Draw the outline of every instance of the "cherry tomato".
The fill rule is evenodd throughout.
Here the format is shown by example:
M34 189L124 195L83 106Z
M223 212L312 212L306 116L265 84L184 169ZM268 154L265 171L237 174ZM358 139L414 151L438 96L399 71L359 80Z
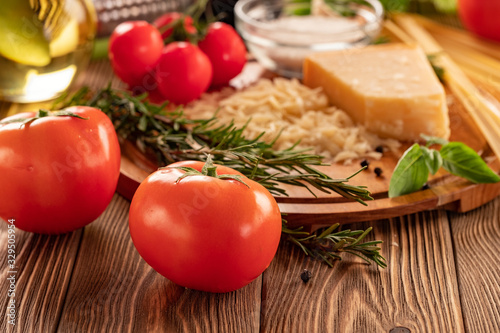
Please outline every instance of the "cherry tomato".
M158 30L162 31L162 37L164 40L170 37L173 31L173 27L167 28L166 27L176 21L183 19L184 23L184 29L187 34L196 34L196 29L193 24L193 19L191 16L187 16L177 12L169 12L157 18L153 23L154 26L158 28Z
M500 0L458 0L458 10L460 18L465 27L479 36L500 42Z
M230 25L220 22L215 22L210 25L204 39L199 42L199 47L209 58L212 64L213 70L212 86L225 85L233 78L241 72L246 62L246 49L244 43L238 34Z
M156 79L159 91L168 100L177 104L184 104L200 97L202 93L206 91L210 84L212 76L212 66L207 56L195 45L185 42L172 42L165 46L156 69Z
M153 70L159 59L163 48L163 40L159 31L155 27L144 21L128 21L122 23L117 26L110 37L108 54L113 69L116 75L124 82L131 86L142 85L145 76Z
M217 174L239 175L244 183L230 179L216 178L209 175L192 175L178 180L186 172L177 167L189 167L201 171L204 163L195 161L187 161L172 164L151 174L138 188L132 200L129 217L130 232L135 246L140 254L152 268L175 283L188 288L211 292L229 292L243 287L259 276L268 266L276 253L281 233L281 215L276 201L264 187L230 168L216 165Z
M23 230L37 233L56 234L72 231L88 224L96 219L105 209L111 200L117 185L120 169L120 149L116 133L110 120L102 111L89 107L77 106L65 110L87 119L82 119L71 116L48 114L23 125L18 122L5 123L20 118L30 118L37 115L33 112L20 114L4 119L0 124L0 216L5 220L14 219L16 227Z

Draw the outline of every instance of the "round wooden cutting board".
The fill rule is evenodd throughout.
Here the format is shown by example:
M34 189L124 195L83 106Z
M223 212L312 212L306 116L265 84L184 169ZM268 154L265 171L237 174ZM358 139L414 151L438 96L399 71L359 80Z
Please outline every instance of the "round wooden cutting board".
M428 184L430 188L395 198L388 198L387 193L392 172L401 155L412 143L403 143L398 152L385 152L380 160L368 159L370 166L349 181L354 185L366 185L374 200L366 202L367 206L346 199L335 193L329 194L317 192L316 197L304 188L283 185L289 195L288 197L276 197L282 213L287 214L287 221L291 227L300 225L314 229L332 224L384 219L432 209L444 209L465 212L480 206L500 195L500 183L492 184L473 184L461 178L449 174L442 169L435 175L430 177ZM500 172L500 163L491 150L480 131L459 101L449 93L449 110L451 133L450 141L461 141L477 151L495 172ZM129 143L123 144L121 173L117 191L126 198L131 199L137 187L157 166L146 159ZM333 164L317 168L333 178L346 178L360 169L360 161L354 161L351 165ZM381 176L377 176L374 171L377 166L383 171ZM499 99L500 93L496 92L495 97Z

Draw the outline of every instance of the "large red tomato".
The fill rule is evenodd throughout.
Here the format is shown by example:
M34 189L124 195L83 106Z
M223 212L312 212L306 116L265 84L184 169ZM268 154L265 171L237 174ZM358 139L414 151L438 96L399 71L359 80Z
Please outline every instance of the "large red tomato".
M72 107L65 110L85 119L67 115L56 115L41 111L40 117L25 124L10 121L20 118L30 118L37 115L33 112L20 114L4 119L0 124L0 216L5 220L14 219L17 228L27 231L41 233L54 234L72 231L94 221L105 209L111 200L116 188L120 169L120 150L118 140L110 119L100 110L89 107Z
M264 187L228 167L216 166L217 174L239 175L245 184L235 180L219 178L208 175L192 175L179 179L186 171L177 167L190 167L202 171L203 162L187 161L172 164L168 167L154 172L140 185L133 198L130 209L129 223L132 239L140 255L158 272L179 285L193 289L212 292L226 292L238 289L246 285L259 276L269 265L277 249L281 232L281 215L276 201Z
M144 21L129 21L121 23L117 26L110 37L108 55L113 69L116 75L124 82L132 86L140 86L144 85L144 77L153 71L160 57L163 47L163 40L160 32L152 25Z
M195 45L185 42L173 42L165 46L156 69L156 80L160 93L168 100L176 104L184 104L198 98L206 91L210 84L212 77L212 66L207 56Z
M480 36L500 42L500 0L458 0L458 9L460 18L464 26L472 32Z
M233 78L241 72L246 62L246 48L241 38L234 29L230 25L220 22L215 22L210 25L204 39L199 42L199 47L209 58L212 64L213 70L213 74L212 85L216 86L221 85L225 85Z

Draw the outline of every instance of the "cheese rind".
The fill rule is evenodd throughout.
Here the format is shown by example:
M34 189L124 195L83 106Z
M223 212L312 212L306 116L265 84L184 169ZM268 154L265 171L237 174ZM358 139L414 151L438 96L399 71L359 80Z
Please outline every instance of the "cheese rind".
M362 48L318 53L309 56L305 59L303 71L304 84L311 87L323 87L331 103L349 113L355 121L362 124L372 132L381 136L412 141L421 140L421 134L435 136L447 139L450 135L448 111L444 89L437 78L424 53L419 47L405 44L385 44Z

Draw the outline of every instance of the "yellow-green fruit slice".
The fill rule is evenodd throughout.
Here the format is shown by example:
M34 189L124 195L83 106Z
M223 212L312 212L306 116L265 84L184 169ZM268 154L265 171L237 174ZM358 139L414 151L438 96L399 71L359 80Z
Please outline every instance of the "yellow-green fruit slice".
M79 33L79 28L78 23L74 18L70 18L67 23L57 37L53 39L49 46L50 52L51 57L58 57L72 52L76 49L78 45Z
M437 10L444 13L453 13L456 11L457 7L457 1L455 0L434 0L433 2ZM493 1L491 0L475 0L478 1Z
M30 7L28 0L0 0L0 54L6 58L25 65L42 66L49 64L51 60L49 50L49 44L43 33L43 24L38 18L36 14Z

